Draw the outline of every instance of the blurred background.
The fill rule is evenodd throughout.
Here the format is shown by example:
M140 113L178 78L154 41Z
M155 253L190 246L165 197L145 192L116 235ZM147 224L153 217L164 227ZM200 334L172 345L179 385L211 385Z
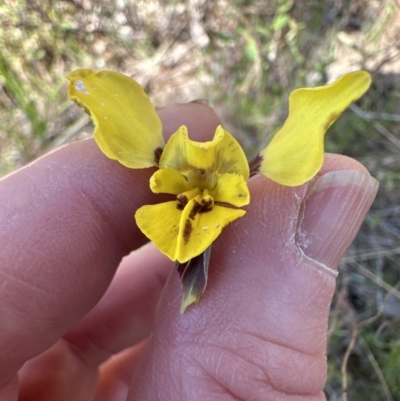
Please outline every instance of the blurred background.
M380 182L379 194L358 236L340 266L340 273L329 324L329 377L325 389L328 400L400 400L400 78L400 4L394 0L269 0L168 0L67 0L3 0L0 4L0 177L64 144L90 136L93 130L89 118L66 97L66 74L76 68L113 69L131 76L143 85L156 106L205 98L216 109L225 126L241 143L250 157L263 147L286 119L288 94L297 87L321 85L351 70L365 69L371 72L374 81L368 93L348 110L329 130L326 141L327 151L348 155L362 162Z

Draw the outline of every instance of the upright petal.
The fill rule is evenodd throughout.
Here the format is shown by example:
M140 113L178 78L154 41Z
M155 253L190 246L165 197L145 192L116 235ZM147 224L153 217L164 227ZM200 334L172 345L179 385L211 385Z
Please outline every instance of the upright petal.
M108 71L95 72L87 69L81 69L73 72L66 78L70 81L68 93L69 98L85 109L90 115L95 125L94 137L102 152L111 159L117 160L122 164L130 168L143 168L153 166L157 164L156 152L163 148L164 144L161 122L148 97L141 86L132 79L120 73Z
M243 150L234 137L220 126L216 130L213 140L206 142L197 142L189 139L186 126L181 126L171 137L165 147L160 160L160 167L175 169L184 173L188 173L192 170L207 170L217 174L232 173L240 174L247 180L249 176L249 168L247 160Z
M362 96L370 86L371 78L366 71L357 71L345 75L329 85L313 88L296 89L289 97L289 115L283 127L274 137L268 146L260 154L263 160L259 171L267 177L280 184L288 186L296 186L301 185L317 174L323 164L324 152L323 142L325 133L330 126L350 104Z

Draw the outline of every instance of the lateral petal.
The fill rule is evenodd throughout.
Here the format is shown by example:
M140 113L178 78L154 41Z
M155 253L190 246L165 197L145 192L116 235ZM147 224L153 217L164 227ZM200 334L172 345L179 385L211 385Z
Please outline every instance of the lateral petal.
M370 86L371 78L366 71L357 71L345 75L329 85L313 88L305 88L296 90L289 96L289 115L283 127L276 134L268 146L260 153L262 160L259 172L281 185L292 186L302 185L316 175L322 166L324 157L324 148L323 143L325 133L330 126L350 104L362 96Z
M86 110L95 124L94 137L102 152L111 159L117 160L128 168L143 168L157 165L157 158L155 153L159 152L164 146L161 121L144 90L136 81L120 73L109 71L96 72L86 69L80 69L71 73L67 78L70 82L68 92L68 97Z

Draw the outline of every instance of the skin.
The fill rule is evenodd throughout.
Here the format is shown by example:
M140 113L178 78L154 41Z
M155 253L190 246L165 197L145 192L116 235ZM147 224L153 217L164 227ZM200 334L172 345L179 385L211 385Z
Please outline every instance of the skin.
M134 211L142 205L160 202L164 197L151 193L148 183L153 169L130 170L104 157L92 139L64 146L0 181L0 399L5 401L56 400L94 401L149 400L322 400L327 367L326 352L328 313L334 290L337 264L356 234L375 196L378 184L359 163L343 156L327 155L321 172L311 182L296 188L282 187L262 176L253 177L249 183L252 199L245 216L225 229L213 246L208 287L199 304L189 307L184 316L179 313L181 291L178 277L170 262L150 244L120 260L147 242L133 221ZM210 140L219 121L213 110L201 103L189 103L159 110L166 139L182 124L187 124L192 140Z

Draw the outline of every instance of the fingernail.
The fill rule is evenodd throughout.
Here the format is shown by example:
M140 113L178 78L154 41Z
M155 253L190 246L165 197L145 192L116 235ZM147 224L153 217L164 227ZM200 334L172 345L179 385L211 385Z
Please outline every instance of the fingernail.
M214 134L216 127L220 124L220 120L212 108L203 104L204 103L189 102L191 103L176 104L158 111L159 115L163 125L163 133L165 138L167 139L182 125L186 125L191 140L200 141L211 140Z
M203 98L199 98L188 102L186 103L176 103L164 106L160 106L156 107L156 111L158 112L160 111L178 108L185 107L192 104L198 104L202 105L209 106L209 102L208 100Z
M297 243L307 256L332 269L336 269L343 255L355 237L376 195L379 184L374 178L363 172L356 170L330 171L318 179L307 195L303 207L303 217L297 233Z
M190 103L201 104L208 106L209 105L209 101L208 100L203 98L198 98L200 99L197 99L190 101Z

